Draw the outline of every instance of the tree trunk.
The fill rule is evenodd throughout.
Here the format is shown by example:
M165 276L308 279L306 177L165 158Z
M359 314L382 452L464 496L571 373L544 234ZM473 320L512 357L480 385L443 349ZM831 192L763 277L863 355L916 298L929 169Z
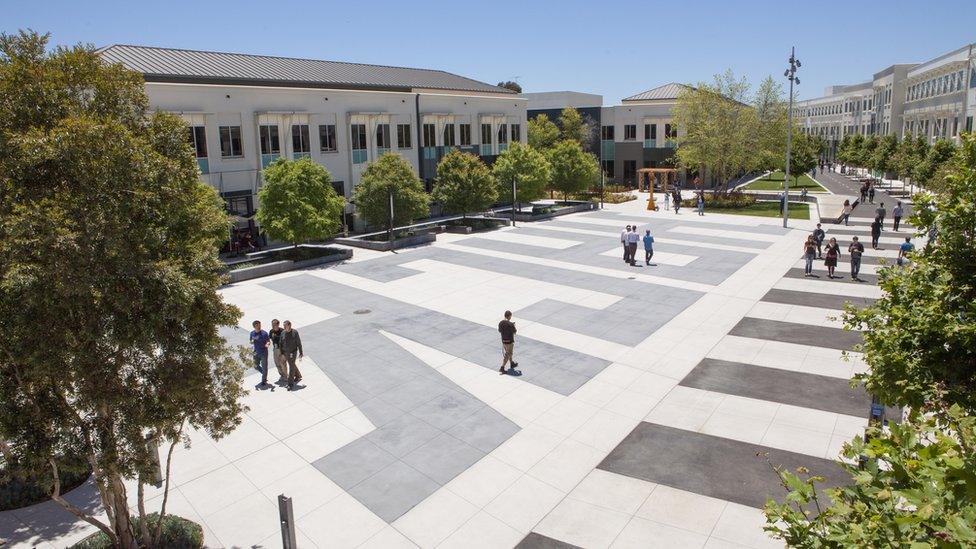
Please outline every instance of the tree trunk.
M139 544L132 523L124 484L121 476L114 472L109 472L105 488L109 491L108 498L114 510L114 519L111 526L118 539L118 546L122 549L139 549Z

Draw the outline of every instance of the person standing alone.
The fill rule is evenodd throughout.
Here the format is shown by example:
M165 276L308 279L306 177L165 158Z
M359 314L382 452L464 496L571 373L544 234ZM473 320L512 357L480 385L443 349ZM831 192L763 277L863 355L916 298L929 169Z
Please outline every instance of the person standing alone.
M699 216L704 216L705 199L704 194L704 190L697 192L697 207Z
M513 360L514 340L516 329L515 324L511 320L512 315L511 311L505 311L503 320L499 322L498 329L501 337L503 356L502 363L499 371L501 375L506 373L505 368L506 364L510 364L509 372L514 372L519 364Z
M288 378L288 390L294 390L296 386L302 379L301 374L297 366L297 362L303 358L303 351L301 339L297 330L292 329L292 325L289 320L285 320L283 324L284 329L281 335L281 349L287 361L289 367Z
M253 329L250 333L250 342L253 348L254 363L255 367L262 374L261 383L257 386L263 388L268 385L267 381L268 367L268 348L271 343L269 334L261 328L261 322L256 320L252 324Z
M654 239L649 229L647 229L643 238L643 243L645 251L645 263L649 266L654 253L653 246Z

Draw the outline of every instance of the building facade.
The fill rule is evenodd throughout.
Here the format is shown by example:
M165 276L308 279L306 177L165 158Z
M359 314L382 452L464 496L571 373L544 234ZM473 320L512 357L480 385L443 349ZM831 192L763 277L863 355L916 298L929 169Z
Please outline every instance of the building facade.
M958 143L960 132L973 130L973 120L976 113L976 44L968 44L958 49L922 63L892 65L874 74L872 80L859 84L827 87L823 96L794 103L793 113L805 133L822 136L828 141L828 157L833 159L838 144L844 136L853 134L903 137L907 135L925 136L931 143L939 139L949 139Z
M186 121L202 177L220 192L232 214L250 218L259 206L256 194L262 183L261 171L277 158L309 158L329 169L336 191L349 200L367 165L386 152L395 152L408 160L430 190L439 159L454 148L473 153L490 163L514 141L525 142L526 100L506 89L442 71L249 55L118 45L98 50L104 60L143 73L151 107L180 115ZM361 229L363 223L354 217L354 205L346 205L345 225Z
M527 110L529 119L543 113L555 122L563 107L573 107L593 120L594 126L599 129L599 135L595 136L590 148L598 157L608 183L636 185L638 168L671 167L678 130L672 122L672 110L678 96L687 86L676 83L670 83L622 99L620 105L602 107L602 96L575 92L550 92L521 94L529 102Z

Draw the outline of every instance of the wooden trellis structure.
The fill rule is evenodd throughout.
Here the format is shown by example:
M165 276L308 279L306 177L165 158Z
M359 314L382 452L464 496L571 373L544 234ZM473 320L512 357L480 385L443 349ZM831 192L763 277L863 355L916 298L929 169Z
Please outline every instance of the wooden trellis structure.
M662 192L667 193L669 184L673 175L674 181L678 181L678 170L673 168L642 168L637 170L637 174L638 190L642 190L646 180L649 196L647 206L647 210L654 211L656 207L654 200L654 184L659 174L662 175Z

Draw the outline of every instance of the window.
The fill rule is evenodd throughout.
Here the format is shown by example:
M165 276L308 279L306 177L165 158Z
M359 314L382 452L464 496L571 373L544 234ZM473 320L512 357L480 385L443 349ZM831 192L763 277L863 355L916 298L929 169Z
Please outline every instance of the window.
M511 138L513 142L520 142L520 124L511 124Z
M206 158L207 156L206 138L205 127L201 126L193 126L188 128L188 134L189 142L194 151L196 158Z
M455 124L445 124L443 132L443 146L455 146Z
M601 126L601 139L605 140L614 141L614 126Z
M376 148L387 149L391 148L390 133L390 129L389 124L378 124L376 128Z
M472 142L471 139L471 124L459 124L460 132L460 146L470 146Z
M624 182L628 183L632 183L636 181L636 160L625 160L623 164L623 176Z
M333 123L329 125L319 125L318 130L319 130L320 150L322 152L333 152L337 151L336 134L336 127Z
M481 145L490 145L492 142L492 137L491 124L482 123L481 126Z
M973 116L969 116L966 118L965 131L968 132L972 132L973 130Z
M958 136L959 134L959 119L960 118L956 117L952 119L953 123L952 137L953 136Z
M261 153L263 155L274 154L280 154L280 148L279 129L277 125L261 125L259 130Z
M644 139L648 139L652 140L656 139L656 134L657 124L644 124Z
M305 154L310 152L309 128L307 124L296 124L291 126L293 154Z
M614 175L614 160L604 160L601 162L603 171L607 178L613 179Z
M397 124L397 131L398 149L408 149L412 147L411 128L411 124Z
M350 126L351 132L351 148L354 150L366 150L367 146L367 141L366 128L365 124L353 124Z
M636 124L629 124L624 126L625 133L624 138L626 140L636 140Z
M436 128L435 124L423 124L422 130L423 134L423 140L422 147L432 147L436 146Z
M221 152L221 156L225 158L239 158L243 157L241 126L220 126L219 131Z
M498 129L498 144L504 144L508 143L508 138L507 125L503 124L499 124Z
M673 139L677 138L677 127L671 124L666 124L665 127L666 138Z

